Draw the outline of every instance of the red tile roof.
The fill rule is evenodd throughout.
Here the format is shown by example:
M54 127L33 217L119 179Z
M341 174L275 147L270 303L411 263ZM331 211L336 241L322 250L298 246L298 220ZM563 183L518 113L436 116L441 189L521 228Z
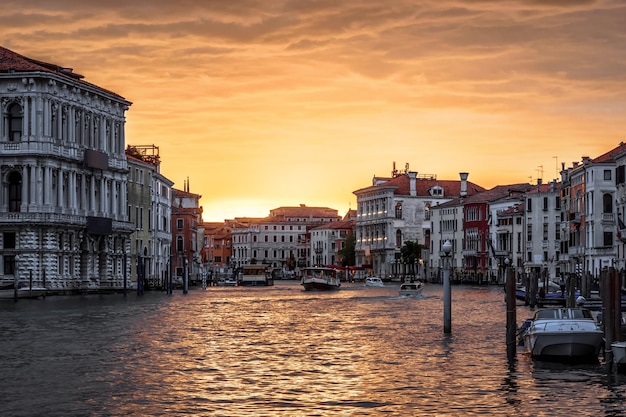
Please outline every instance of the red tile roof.
M356 227L356 222L355 218L350 220L344 220L333 222L326 223L311 229L312 230L327 230L325 229L334 230L338 230L343 229L354 230Z
M416 187L416 196L430 196L429 190L436 186L442 187L444 191L443 197L447 198L460 196L461 188L461 180L440 180L433 178L418 178L415 179ZM393 194L400 195L410 195L410 179L408 175L404 174L387 180L387 181L358 190L353 193L357 193L370 190L374 190L381 187L396 187ZM484 188L467 180L467 195L470 196L478 193L485 192ZM377 178L377 180L382 180L382 178Z
M270 210L270 218L282 217L287 218L310 218L314 219L321 218L332 218L339 219L338 211L337 210L325 207L309 207L303 204L296 207L281 207Z
M595 163L614 162L614 157L626 151L626 144L622 141L617 147L609 151L604 154L597 157L591 160L591 162Z

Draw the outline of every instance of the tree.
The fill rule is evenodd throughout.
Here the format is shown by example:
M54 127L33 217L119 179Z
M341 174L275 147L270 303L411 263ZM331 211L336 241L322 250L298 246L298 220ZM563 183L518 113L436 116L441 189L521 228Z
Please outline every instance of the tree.
M402 247L400 251L402 260L408 264L413 264L417 260L421 258L421 252L424 246L414 241L406 241Z
M295 269L296 265L296 260L294 255L293 252L290 252L290 256L287 258L286 263L287 268L289 271L293 271Z
M345 267L348 266L355 266L355 246L356 240L355 235L351 234L346 236L345 240L345 244L343 248L338 251L338 254L341 258L341 265Z

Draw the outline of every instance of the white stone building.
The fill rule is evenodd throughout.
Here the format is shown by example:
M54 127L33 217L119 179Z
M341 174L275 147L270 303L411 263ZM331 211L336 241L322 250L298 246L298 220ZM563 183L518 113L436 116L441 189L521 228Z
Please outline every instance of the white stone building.
M281 207L270 211L270 215L266 218L246 219L237 219L233 220L232 237L233 252L231 259L235 268L250 264L251 262L262 263L272 267L279 268L286 266L288 262L295 261L298 267L310 266L311 247L309 231L318 225L340 221L337 210L323 207L308 207L304 204L296 207Z
M468 173L461 173L461 180L438 180L435 175L420 175L407 169L402 172L396 170L395 165L390 178L374 177L371 186L354 191L357 198L356 241L356 264L371 269L376 276L387 277L397 273L396 267L400 259L400 251L405 241L412 241L430 248L430 211L432 207L446 202L461 195L471 195L485 190L482 187L467 181ZM404 269L401 273L408 272Z
M560 243L563 236L561 217L560 183L553 181L548 184L540 183L525 192L523 224L525 246L524 251L524 273L529 274L534 272L541 276L556 282L561 275L563 262L561 258Z
M338 265L341 259L339 252L345 247L346 238L354 233L356 223L354 219L345 219L340 221L328 223L311 229L310 236L311 251L309 264L315 266L334 265Z
M2 178L2 191L0 195L0 245L2 249L0 283L29 280L59 292L85 291L122 287L125 275L123 259L129 248L129 236L134 226L127 220L126 203L128 170L125 154L125 113L131 103L119 95L84 81L82 76L67 68L31 59L0 47L0 104L2 112L0 127L0 171Z

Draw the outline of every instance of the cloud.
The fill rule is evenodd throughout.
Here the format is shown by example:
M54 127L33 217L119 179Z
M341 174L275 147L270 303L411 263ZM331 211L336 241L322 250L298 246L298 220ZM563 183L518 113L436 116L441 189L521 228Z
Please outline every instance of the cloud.
M549 164L560 143L563 160L575 160L593 137L594 146L612 147L625 127L626 33L626 5L617 0L482 0L379 1L287 0L172 1L168 0L109 1L102 3L73 0L7 0L0 11L0 30L4 46L27 56L73 68L87 80L126 97L134 103L127 115L128 138L131 143L158 143L163 153L163 172L179 183L188 175L208 180L192 180L204 197L223 201L223 194L241 193L248 177L258 184L272 184L286 176L303 188L301 196L328 183L336 184L334 200L351 198L352 189L341 189L341 184L368 184L375 166L389 167L400 156L421 172L451 171L456 179L457 164L466 166L474 179L489 178L490 173L478 174L493 159L507 162L511 143L525 144L512 160L498 166L500 175L524 180L538 164ZM278 198L290 193L262 190ZM323 176L313 169L324 164ZM357 161L347 170L344 161Z

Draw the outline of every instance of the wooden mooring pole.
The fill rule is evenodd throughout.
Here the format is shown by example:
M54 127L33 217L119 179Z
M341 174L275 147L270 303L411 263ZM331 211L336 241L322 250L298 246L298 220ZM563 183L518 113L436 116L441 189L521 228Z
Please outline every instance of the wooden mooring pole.
M506 281L505 285L506 293L506 335L507 357L509 363L514 362L516 355L517 344L516 337L517 328L516 311L515 284L514 268L506 267Z

